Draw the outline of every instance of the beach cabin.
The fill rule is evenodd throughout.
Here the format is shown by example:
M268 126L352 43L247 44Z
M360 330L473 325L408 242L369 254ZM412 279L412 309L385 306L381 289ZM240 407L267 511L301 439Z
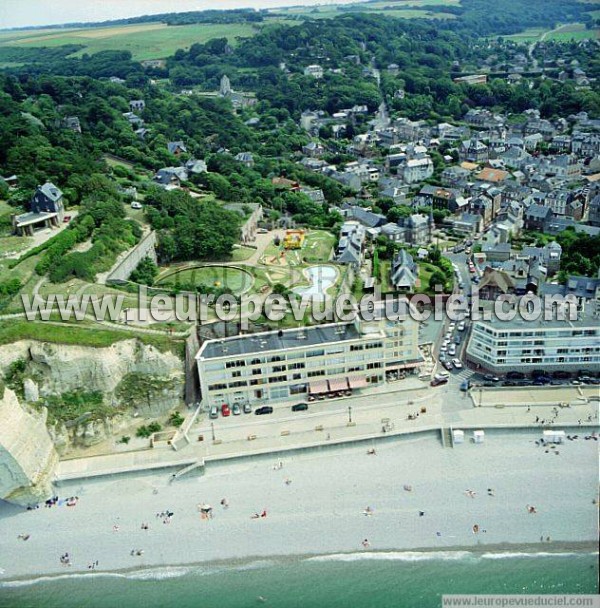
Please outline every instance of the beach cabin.
M543 438L545 443L549 443L560 444L564 442L565 436L565 431L559 430L545 430L543 433Z
M453 444L455 445L464 443L464 430L454 429L452 432L452 436Z
M485 432L482 430L475 430L477 431L473 431L473 442L479 444L479 443L483 443L485 438Z

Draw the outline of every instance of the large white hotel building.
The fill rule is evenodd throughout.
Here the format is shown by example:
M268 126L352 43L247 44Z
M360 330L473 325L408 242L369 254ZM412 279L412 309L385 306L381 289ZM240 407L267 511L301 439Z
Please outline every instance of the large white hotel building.
M202 399L205 404L214 405L239 403L264 404L288 400L303 400L331 393L346 392L386 383L386 374L403 370L414 370L423 361L418 347L418 323L408 316L405 320L390 321L384 318L372 321L357 320L347 323L337 323L293 329L257 333L207 341L202 344L196 356Z

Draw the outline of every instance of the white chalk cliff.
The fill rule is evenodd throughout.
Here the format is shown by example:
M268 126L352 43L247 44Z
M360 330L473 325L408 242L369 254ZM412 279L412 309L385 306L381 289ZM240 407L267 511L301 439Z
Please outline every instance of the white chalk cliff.
M22 505L35 504L52 496L52 481L58 460L58 456L46 427L44 415L34 415L26 410L20 403L15 393L6 387L0 399L0 498L10 502Z

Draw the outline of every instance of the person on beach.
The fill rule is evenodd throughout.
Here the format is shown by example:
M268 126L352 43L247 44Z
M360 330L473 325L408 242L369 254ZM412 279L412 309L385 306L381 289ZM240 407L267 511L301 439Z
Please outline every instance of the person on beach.
M368 548L370 545L369 540L365 538L362 542L362 546L365 548Z
M262 518L266 518L267 516L267 511L268 510L264 509L261 514L260 517Z
M287 478L284 481L285 485L289 486L290 484L291 486L292 480L288 478Z
M223 498L220 502L221 506L226 509L227 507L228 509L229 504L228 500L225 498Z
M254 513L251 517L251 519L258 519L260 518L260 514L258 513Z
M528 513L532 514L536 514L537 512L537 508L536 510L535 506L527 505L527 509Z
M373 513L373 509L369 506L368 506L364 509L363 514L366 516L371 516Z

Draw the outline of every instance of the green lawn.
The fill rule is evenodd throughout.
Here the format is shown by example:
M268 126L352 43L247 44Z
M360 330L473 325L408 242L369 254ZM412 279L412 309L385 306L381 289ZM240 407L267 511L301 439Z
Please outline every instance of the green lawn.
M555 31L553 31L546 36L546 40L552 40L560 42L567 42L571 40L594 39L598 39L600 31L599 29L592 29L590 30L586 29L585 25L580 23L575 23L571 24L567 24L562 26Z
M253 277L250 273L235 267L223 266L199 266L173 273L159 280L158 285L162 286L175 285L179 283L181 285L190 285L227 288L233 293L241 293L247 290L253 283Z
M315 230L308 233L305 240L305 244L301 252L302 256L306 262L311 264L328 261L330 254L335 242L335 236L328 232Z
M197 24L178 26L169 26L159 23L144 23L132 25L57 30L53 29L27 30L16 32L0 32L0 46L39 47L56 47L69 44L78 44L86 47L76 54L95 53L107 50L129 50L135 60L155 59L168 57L181 48L188 48L194 43L204 43L211 39L223 37L227 38L230 44L235 45L237 38L252 37L258 29L249 24Z
M118 341L137 338L143 342L154 346L163 351L171 350L180 353L181 349L178 343L167 335L163 336L125 331L102 329L92 325L87 326L83 323L75 324L43 322L33 322L22 320L9 319L0 322L0 345L28 339L64 344L71 344L95 347L107 347Z
M507 40L511 40L517 43L527 43L539 40L542 34L547 30L541 26L536 28L528 28L523 31L519 33L505 36L501 37Z

